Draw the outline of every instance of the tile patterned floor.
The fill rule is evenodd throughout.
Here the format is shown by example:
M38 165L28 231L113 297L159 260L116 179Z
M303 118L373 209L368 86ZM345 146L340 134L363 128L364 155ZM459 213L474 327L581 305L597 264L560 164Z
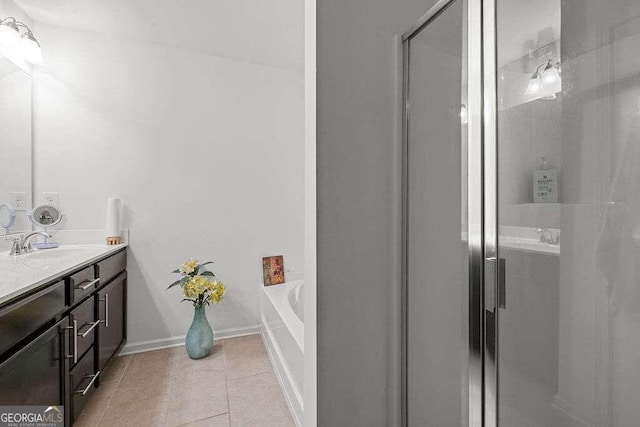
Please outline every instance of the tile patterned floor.
M204 359L195 361L188 358L184 346L118 357L105 375L100 386L88 402L75 426L190 426L294 426L293 421L260 336L253 335L244 337L217 341L211 355Z

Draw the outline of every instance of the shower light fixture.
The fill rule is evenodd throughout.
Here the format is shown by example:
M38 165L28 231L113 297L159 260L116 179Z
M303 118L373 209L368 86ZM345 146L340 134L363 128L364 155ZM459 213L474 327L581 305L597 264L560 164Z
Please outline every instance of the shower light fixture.
M468 124L468 114L466 105L463 102L461 105L460 114L461 124Z
M42 57L41 48L39 43L28 26L12 17L8 17L0 20L0 50L5 53L9 52L15 52L26 61L32 64L38 64L42 62ZM20 34L20 28L24 29L24 33Z
M552 59L547 61L539 66L529 80L525 94L530 95L543 95L542 99L556 99L556 93L561 92L561 75L560 62L553 63ZM541 73L540 71L544 66L544 69Z
M531 77L529 80L525 94L535 94L539 92L542 87L542 79L540 74L537 70Z

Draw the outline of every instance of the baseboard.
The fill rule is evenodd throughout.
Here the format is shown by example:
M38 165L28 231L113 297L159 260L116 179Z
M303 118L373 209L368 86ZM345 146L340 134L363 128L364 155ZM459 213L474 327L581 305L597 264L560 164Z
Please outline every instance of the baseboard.
M126 355L150 351L173 347L184 345L186 335L177 336L152 340L127 343L122 350L120 355ZM231 328L220 330L214 330L214 335L215 339L225 339L238 337L257 334L260 334L261 327L259 324L254 326L235 328Z
M302 426L303 409L301 406L302 402L299 402L295 392L293 389L293 384L290 382L288 370L282 363L277 349L276 349L268 331L263 328L261 334L267 353L275 372L276 376L284 395L288 407L296 425L298 427Z

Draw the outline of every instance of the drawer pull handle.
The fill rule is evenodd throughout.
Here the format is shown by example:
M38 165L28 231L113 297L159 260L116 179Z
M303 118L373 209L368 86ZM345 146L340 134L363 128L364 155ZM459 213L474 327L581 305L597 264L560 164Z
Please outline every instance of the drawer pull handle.
M77 321L73 319L72 325L73 323L73 326L64 328L67 330L72 330L72 332L73 354L71 355L66 356L66 358L71 359L73 360L73 364L77 363L78 359L78 343L77 339L78 333Z
M105 302L105 321L104 319L105 327L108 328L109 326L109 295L107 292L104 297L99 300Z
M87 284L83 285L79 284L75 286L75 289L86 290L98 283L99 283L100 279L101 278L95 278L97 279L88 282ZM83 283L85 282L80 282Z
M100 324L100 323L99 319L98 321L87 323L86 324L81 327L83 327L87 325L91 325L86 331L82 333L78 333L78 337L79 336L82 338L86 338L89 333L97 326Z
M80 394L84 396L90 390L100 373L100 370L93 375L90 374L85 376L84 378L91 378L91 379L87 386L82 390L78 390L74 391L74 394Z

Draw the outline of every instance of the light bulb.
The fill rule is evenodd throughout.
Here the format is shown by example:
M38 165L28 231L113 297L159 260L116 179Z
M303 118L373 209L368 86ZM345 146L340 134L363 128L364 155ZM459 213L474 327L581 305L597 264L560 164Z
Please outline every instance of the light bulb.
M31 32L26 32L22 37L20 41L20 51L23 58L28 62L34 64L38 64L42 63L42 56L41 49L39 44Z
M542 81L545 93L554 94L561 91L561 78L557 67L549 63L542 74Z
M0 24L0 45L5 48L11 49L15 49L17 47L20 37L18 28L14 22L10 21L7 21Z
M540 75L537 71L529 80L525 94L536 94L541 90L542 86L542 80Z

